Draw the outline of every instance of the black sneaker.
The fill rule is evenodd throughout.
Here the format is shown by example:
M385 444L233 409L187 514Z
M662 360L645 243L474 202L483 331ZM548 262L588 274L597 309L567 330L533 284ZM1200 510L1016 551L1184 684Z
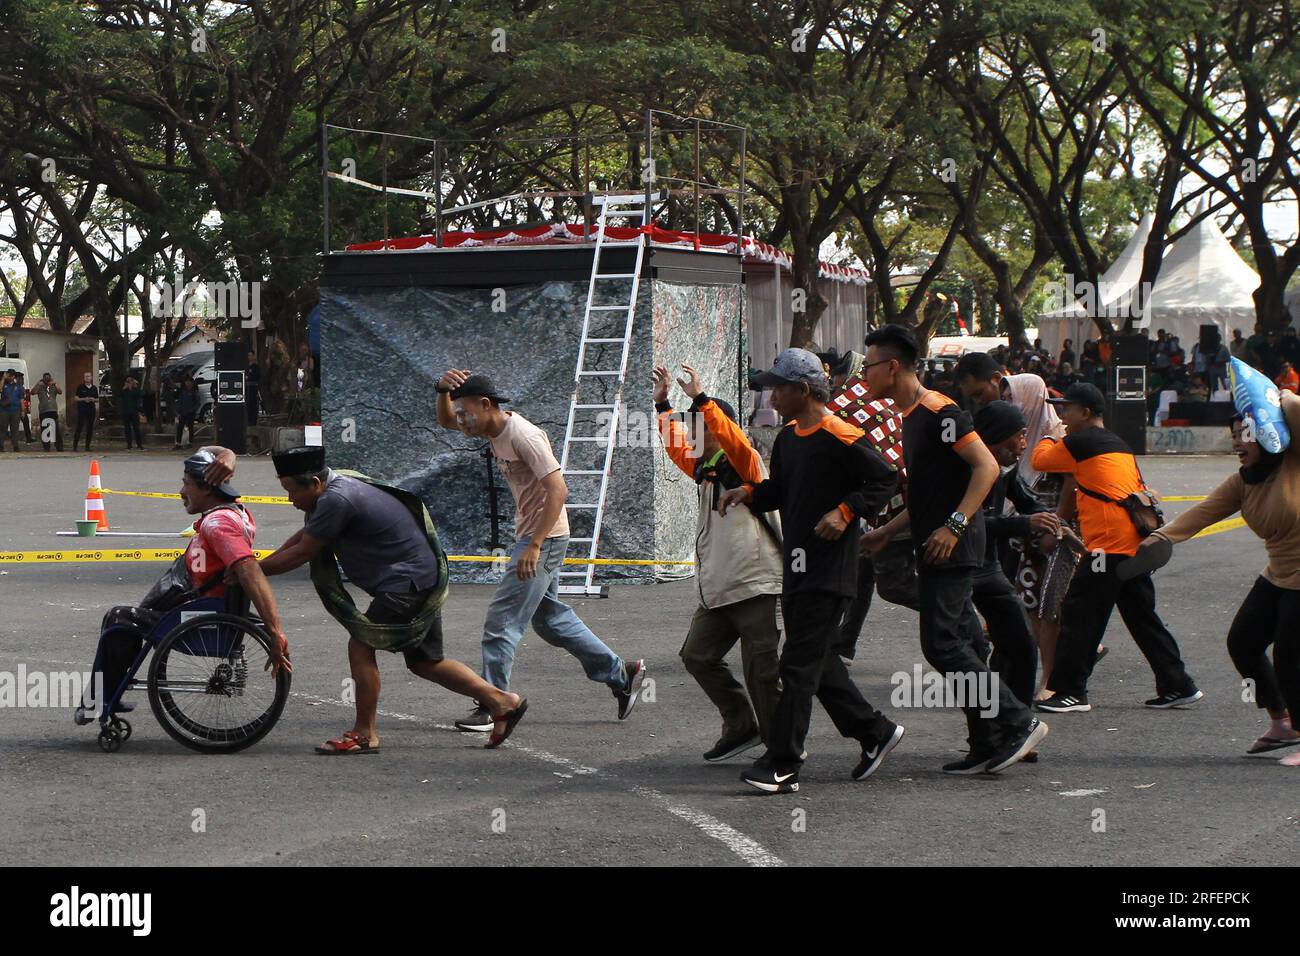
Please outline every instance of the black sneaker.
M1035 708L1041 711L1057 713L1078 712L1087 712L1092 709L1085 694L1073 695L1061 693L1054 693L1051 697L1035 702Z
M971 775L983 773L993 755L992 752L971 752L961 759L944 765L941 769L943 773L953 775Z
M1013 740L998 750L985 767L985 773L996 773L1009 767L1023 759L1026 754L1033 750L1048 734L1048 725L1036 718L1032 718L1027 728Z
M1188 690L1177 692L1168 692L1143 702L1146 707L1156 709L1166 709L1189 706L1201 700L1204 695L1199 689L1193 687Z
M765 754L748 769L742 773L740 779L744 782L764 792L773 794L798 792L799 786L797 768L784 770L773 765Z
M614 691L614 695L618 703L618 720L624 720L629 716L637 700L646 672L645 660L641 659L629 664L625 664L626 684L624 690Z
M762 740L758 732L751 732L747 734L722 738L709 750L704 753L703 757L706 761L715 762L726 760L762 745Z
M456 720L454 724L457 729L465 732L488 733L493 729L494 721L489 711L481 706L477 706L464 718Z
M898 745L905 733L905 728L901 725L895 725L892 733L886 742L876 744L874 748L862 751L861 759L855 767L851 775L853 780L858 781L866 780L877 770L887 755Z

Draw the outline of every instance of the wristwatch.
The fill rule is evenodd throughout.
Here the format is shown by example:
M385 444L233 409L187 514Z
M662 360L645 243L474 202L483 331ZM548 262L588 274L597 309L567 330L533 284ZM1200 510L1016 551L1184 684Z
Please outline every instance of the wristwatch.
M969 521L966 515L956 510L946 521L946 527L957 536L961 537L967 529Z

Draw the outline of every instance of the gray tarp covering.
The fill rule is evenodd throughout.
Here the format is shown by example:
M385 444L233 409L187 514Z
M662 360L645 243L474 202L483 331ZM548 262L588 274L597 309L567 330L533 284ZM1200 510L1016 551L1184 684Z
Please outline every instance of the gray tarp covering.
M435 383L445 369L455 366L488 375L513 402L509 405L548 432L558 460L571 395L587 282L581 281L512 286L504 290L504 302L489 289L409 287L322 288L321 360L323 435L329 465L356 469L416 492L427 503L448 554L492 554L493 545L508 549L513 543L513 502L500 471L482 455L487 443L437 425ZM625 440L617 444L599 552L600 557L691 559L697 508L692 482L673 467L656 440L641 440L654 421L650 398L652 366L665 363L677 372L683 360L699 367L708 391L737 405L740 287L642 281L624 396L629 412ZM597 578L646 580L689 573L689 569L604 566ZM452 563L453 581L493 581L499 576L489 563ZM591 346L587 369L616 368L619 346ZM492 464L500 518L497 540L492 540L487 467ZM570 502L593 501L597 485L569 478ZM601 445L588 442L569 468L590 468ZM606 329L592 329L595 337L621 337L623 320L608 312ZM574 536L590 534L590 520L584 513L570 512ZM579 425L578 434L596 434L597 422L589 417ZM605 400L584 385L584 402ZM680 408L687 403L675 387L672 401Z

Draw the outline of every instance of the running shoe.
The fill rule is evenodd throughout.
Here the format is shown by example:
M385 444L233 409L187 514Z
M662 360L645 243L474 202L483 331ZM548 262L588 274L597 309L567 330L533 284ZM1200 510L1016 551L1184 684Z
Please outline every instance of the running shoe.
M638 698L646 671L645 661L641 659L624 666L626 682L624 688L613 692L618 702L618 720L624 720L629 716Z
M718 740L712 748L704 753L703 759L710 762L716 762L726 760L762 745L762 738L756 731L745 734L722 738Z
M894 725L894 729L886 742L878 743L872 748L863 750L860 760L853 770L851 775L853 780L858 781L866 780L877 770L887 755L898 745L905 733L905 728L901 725Z
M1168 709L1189 706L1203 699L1203 692L1193 686L1186 690L1179 692L1168 692L1143 702L1146 707L1154 709Z
M1048 725L1036 718L1031 718L1030 722L1023 732L995 753L985 768L986 773L998 773L1023 759L1025 755L1034 749L1048 735Z
M1056 713L1079 712L1087 712L1091 710L1091 706L1085 694L1073 695L1061 693L1055 693L1051 697L1035 702L1035 706L1038 710Z
M465 718L459 719L454 722L455 727L459 730L466 732L487 733L493 731L494 721L489 711L481 706L475 706Z
M993 756L992 752L971 752L959 760L946 764L942 768L943 773L953 775L972 775L982 773Z
M766 793L772 794L797 792L799 788L798 768L777 768L764 753L748 770L742 772L740 780Z

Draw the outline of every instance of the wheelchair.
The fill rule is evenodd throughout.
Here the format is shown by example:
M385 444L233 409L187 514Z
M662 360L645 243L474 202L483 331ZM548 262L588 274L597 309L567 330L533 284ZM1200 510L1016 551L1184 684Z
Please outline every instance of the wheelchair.
M147 635L118 687L109 688L100 708L98 745L105 753L117 752L133 733L130 721L115 711L127 691L146 688L152 713L168 735L184 746L203 753L232 753L253 745L269 733L279 719L290 693L291 674L283 669L273 678L265 666L270 658L271 640L256 617L249 614L249 598L237 587L229 587L225 597L196 597L165 613ZM151 651L153 655L144 681L136 676Z

